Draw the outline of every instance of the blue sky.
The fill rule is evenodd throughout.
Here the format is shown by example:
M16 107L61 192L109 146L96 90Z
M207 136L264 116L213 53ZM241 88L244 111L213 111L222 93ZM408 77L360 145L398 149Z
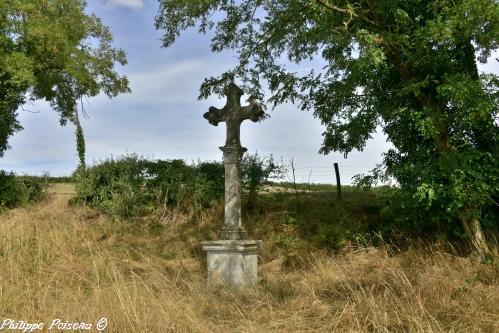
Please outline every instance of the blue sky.
M158 8L157 0L89 0L88 12L93 12L110 27L115 39L114 45L127 51L128 65L117 70L129 77L132 93L109 100L105 95L90 99L84 106L90 118L82 120L87 146L87 163L127 153L136 153L145 157L165 159L181 158L188 161L205 160L221 160L221 153L218 147L223 145L225 133L224 125L216 127L209 125L202 115L211 106L223 107L225 101L215 97L201 101L197 100L199 87L205 77L219 74L236 62L231 53L214 54L210 52L209 39L193 30L184 32L174 45L167 49L161 48L161 32L154 29L154 17ZM382 160L382 153L390 147L382 135L375 135L363 152L352 152L345 160L341 154L320 155L323 127L309 112L304 112L292 105L284 105L270 112L271 118L260 123L244 122L241 129L241 142L252 154L256 151L263 156L271 154L287 163L293 157L297 170L297 181L307 181L318 182L334 182L333 162L339 162L343 182L348 183L354 174L367 172ZM40 174L47 171L54 176L70 175L78 163L75 145L74 127L70 124L64 128L59 125L57 114L44 102L36 102L19 110L19 118L25 130L15 134L10 140L11 148L0 161L0 169L12 170L19 174ZM483 67L488 71L498 72L496 64Z

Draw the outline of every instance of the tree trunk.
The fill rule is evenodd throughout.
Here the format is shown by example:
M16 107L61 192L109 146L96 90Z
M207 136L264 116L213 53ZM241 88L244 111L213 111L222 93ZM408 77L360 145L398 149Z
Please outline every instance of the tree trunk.
M476 252L482 262L492 258L492 253L487 243L487 241L482 231L481 225L479 220L475 217L470 217L466 213L461 216L461 221L466 234L470 241L472 250Z

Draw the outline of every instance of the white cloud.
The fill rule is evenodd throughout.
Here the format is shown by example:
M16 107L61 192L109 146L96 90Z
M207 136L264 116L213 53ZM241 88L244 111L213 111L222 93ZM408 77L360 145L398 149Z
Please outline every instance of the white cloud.
M143 8L144 4L143 0L108 0L106 4L113 7L125 7L133 9L138 10Z

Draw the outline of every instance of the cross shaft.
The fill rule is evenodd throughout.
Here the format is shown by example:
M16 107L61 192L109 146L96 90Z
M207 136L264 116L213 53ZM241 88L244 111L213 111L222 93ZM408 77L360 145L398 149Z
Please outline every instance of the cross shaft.
M226 89L227 103L221 110L212 106L203 116L212 125L217 126L221 122L226 122L226 139L225 146L220 147L224 155L225 177L225 201L224 224L220 232L220 238L227 240L237 240L246 239L246 233L242 225L241 218L241 184L240 167L243 154L247 149L241 146L240 139L240 126L243 121L248 119L254 122L258 121L264 118L265 114L260 105L252 102L247 106L242 107L240 101L243 91L235 84L231 82Z

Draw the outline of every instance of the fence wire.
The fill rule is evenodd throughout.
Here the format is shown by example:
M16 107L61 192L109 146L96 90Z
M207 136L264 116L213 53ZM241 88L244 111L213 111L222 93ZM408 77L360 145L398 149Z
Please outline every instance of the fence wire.
M336 184L336 179L334 165L332 162L331 166L317 166L319 165L311 166L294 166L294 180L298 183L313 183ZM376 167L376 164L361 164L357 165L353 164L338 164L340 173L341 183L347 185L352 184L354 175L367 174ZM285 164L286 172L283 181L293 182L293 167L291 163Z

